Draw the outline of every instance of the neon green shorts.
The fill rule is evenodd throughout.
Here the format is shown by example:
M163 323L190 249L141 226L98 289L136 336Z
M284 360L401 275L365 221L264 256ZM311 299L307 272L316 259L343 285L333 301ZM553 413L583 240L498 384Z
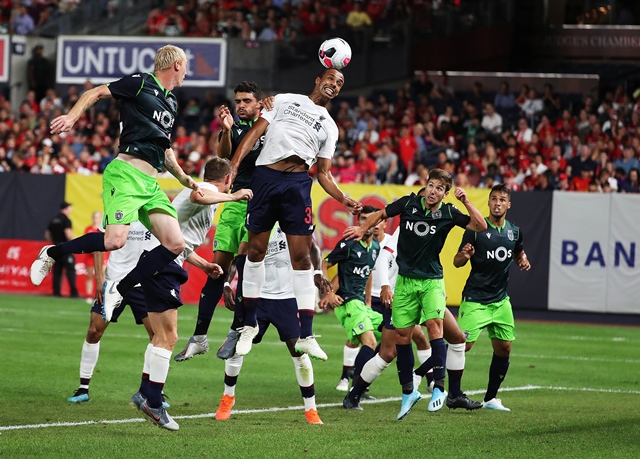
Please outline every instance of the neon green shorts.
M435 319L443 319L446 311L446 296L444 279L417 279L398 275L394 296L392 308L392 322L396 329L401 328L407 328L423 323L428 320Z
M245 222L248 202L244 200L242 201L225 203L215 232L213 244L213 251L222 251L232 253L237 256L240 243L248 241L248 232L245 226Z
M172 216L177 219L177 213L166 194L160 187L156 179L147 175L124 161L115 159L111 162L104 171L103 180L103 197L104 212L103 225L116 224L128 224L135 221L140 221L147 229L151 230L149 215L150 211L159 211Z
M490 339L496 339L506 341L515 341L515 334L514 319L509 296L498 302L487 304L482 304L463 300L460 305L458 317L458 323L462 331L468 334L467 342L472 342L476 341L482 329L487 328Z
M382 324L383 316L369 307L359 299L355 299L349 301L338 307L334 311L336 316L347 333L348 338L352 344L357 345L360 343L359 336L370 330L373 331L377 341L380 342L381 338L381 333L380 329Z

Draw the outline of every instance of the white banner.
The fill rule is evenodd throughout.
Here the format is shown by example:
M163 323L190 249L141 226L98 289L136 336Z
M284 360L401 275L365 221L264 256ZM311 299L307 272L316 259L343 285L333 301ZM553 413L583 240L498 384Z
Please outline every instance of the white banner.
M549 285L549 310L640 314L640 272L638 268L636 244L640 237L640 196L632 195L554 192L551 229Z
M640 196L628 194L612 195L610 219L609 253L612 254L612 260L607 269L607 305L606 312L611 313L640 314L640 262L638 248L640 241Z

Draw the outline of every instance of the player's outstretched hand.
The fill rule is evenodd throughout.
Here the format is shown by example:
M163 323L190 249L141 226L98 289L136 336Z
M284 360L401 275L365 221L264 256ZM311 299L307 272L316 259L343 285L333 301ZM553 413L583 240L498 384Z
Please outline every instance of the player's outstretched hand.
M268 111L272 110L274 106L275 97L273 96L269 96L264 98L263 98L261 102L264 109Z
M362 208L362 204L357 201L352 199L346 196L342 203L349 212L354 215L358 215L361 212Z
M204 197L204 193L201 188L199 184L190 176L186 174L184 174L179 181L184 187L189 188L196 192L199 196Z
M468 260L473 256L475 252L475 248L472 244L468 243L466 243L459 252L464 255L467 260Z
M54 135L63 132L68 132L73 126L75 122L69 115L62 115L57 117L51 122L50 127L50 133Z
M241 189L231 195L234 201L248 200L252 199L253 195L252 190L250 189Z
M316 274L314 274L314 281L315 285L318 289L321 297L324 297L325 295L333 290L331 283L324 275L319 272Z
M454 194L457 199L463 204L467 202L468 198L465 190L459 187L455 187Z
M236 298L235 293L231 287L229 286L225 286L223 290L224 303L226 308L232 311L236 310L235 309L235 300Z
M365 231L362 227L358 226L348 226L343 233L343 236L347 239L351 240L352 239L358 241L362 238L365 232Z
M233 126L234 121L233 116L231 112L227 106L221 105L219 112L219 117L221 121L223 129L227 132L230 131Z

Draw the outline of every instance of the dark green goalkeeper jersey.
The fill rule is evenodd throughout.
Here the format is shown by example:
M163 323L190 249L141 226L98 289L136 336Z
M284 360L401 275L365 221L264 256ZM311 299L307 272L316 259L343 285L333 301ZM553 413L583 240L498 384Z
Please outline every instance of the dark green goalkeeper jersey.
M463 298L467 301L486 304L502 301L507 295L507 289L509 274L509 268L516 255L523 251L523 240L521 232L517 226L506 220L502 228L495 227L487 218L488 230L481 232L465 231L461 242L460 249L467 243L473 244L476 253L470 259L471 271L463 291Z
M365 301L365 287L380 251L380 244L373 238L368 248L363 242L351 240L342 239L336 246L331 253L326 256L325 260L332 264L338 264L338 270L339 288L336 293L343 298L345 303L354 299Z
M234 181L231 192L234 192L243 189L250 188L252 177L255 170L255 163L261 151L264 144L264 134L258 140L247 155L240 164L238 169L238 173ZM231 141L232 147L231 154L229 158L231 160L235 154L239 145L251 128L257 119L252 121L244 121L240 120L235 122L231 129ZM220 132L220 139L222 134Z
M465 228L471 220L469 216L462 213L453 204L441 203L438 209L434 211L426 210L424 197L412 193L386 206L385 210L388 217L400 216L400 231L398 239L397 260L400 275L411 278L428 279L443 279L443 271L439 256L444 245L448 234L454 226Z
M163 171L165 152L171 145L170 137L177 112L177 99L172 92L163 88L153 73L141 73L124 77L107 85L113 97L121 103L120 110L121 130L119 151L143 159L159 171Z

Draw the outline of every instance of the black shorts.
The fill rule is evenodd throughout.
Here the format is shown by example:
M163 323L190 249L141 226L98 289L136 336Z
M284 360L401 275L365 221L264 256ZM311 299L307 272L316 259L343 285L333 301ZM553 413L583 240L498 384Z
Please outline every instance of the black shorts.
M373 310L379 313L383 316L382 327L389 330L396 330L392 323L392 309L384 306L381 301L380 297L372 296L371 299L371 306Z
M147 307L147 311L159 313L180 307L183 303L180 297L180 286L187 281L188 277L187 272L181 267L174 262L170 262L162 271L155 275L142 281L141 284L144 291Z
M135 319L136 324L141 325L143 319L147 317L147 311L146 302L142 288L138 287L135 287L125 295L121 303L113 312L111 322L117 322L119 317L122 313L127 305L129 305ZM101 305L94 301L91 311L101 315L102 317L103 314Z
M284 342L290 339L299 338L300 334L300 326L297 302L294 298L290 298L281 300L265 299L261 298L259 304L257 312L257 319L259 330L258 334L253 341L255 343L260 343L270 324L273 324L277 330L281 341Z
M277 221L283 232L290 235L311 235L314 230L311 195L312 180L307 172L298 172L288 173L279 171L263 166L257 166L253 175L251 186L254 196L248 203L245 225L250 232L257 233L270 232Z

